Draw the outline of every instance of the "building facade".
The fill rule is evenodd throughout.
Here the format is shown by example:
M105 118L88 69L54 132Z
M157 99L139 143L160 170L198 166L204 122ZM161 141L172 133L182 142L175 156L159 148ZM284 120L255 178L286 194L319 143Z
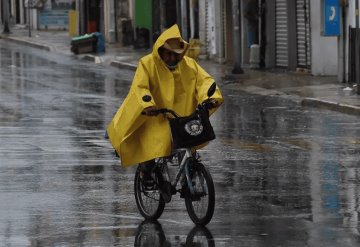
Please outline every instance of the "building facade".
M119 43L124 46L134 46L134 48L150 48L160 33L167 28L176 23L180 26L184 40L196 39L201 42L201 57L230 65L234 63L234 56L240 53L242 66L248 66L253 54L252 45L257 45L260 51L259 59L261 67L268 69L276 68L293 71L298 70L310 71L314 75L338 75L340 81L349 80L351 76L354 57L352 49L350 29L356 27L356 6L359 2L344 0L340 1L324 0L316 1L302 0L163 0L34 0L2 0L0 4L2 21L4 16L4 1L8 3L11 24L30 24L33 29L56 29L65 30L69 29L69 25L75 25L78 35L94 32L99 32L103 33L107 42L112 43ZM335 35L324 35L324 24L327 8L326 4L333 4L333 2L340 2L333 15L340 21L340 32ZM68 12L73 9L76 13L76 23L69 23ZM233 41L235 32L240 32L240 40ZM238 17L240 26L233 25L234 16ZM255 13L256 20L249 19L249 12ZM233 8L234 1L238 1L238 9Z

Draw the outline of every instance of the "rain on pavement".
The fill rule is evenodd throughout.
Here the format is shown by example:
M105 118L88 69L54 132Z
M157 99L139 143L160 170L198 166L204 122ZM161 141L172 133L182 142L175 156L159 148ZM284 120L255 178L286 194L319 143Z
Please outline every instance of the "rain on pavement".
M188 216L183 201L176 196L166 208L159 222L144 222L136 208L133 192L133 179L135 168L122 169L108 141L103 138L104 130L128 91L133 72L87 63L73 58L0 41L0 246L147 246L196 246L190 241L197 241L199 246L356 246L360 244L359 234L359 206L360 124L359 117L315 109L301 108L294 103L274 97L242 94L234 83L221 87L226 102L211 119L218 138L200 151L203 161L211 171L216 187L216 207L214 217L207 227L195 227Z

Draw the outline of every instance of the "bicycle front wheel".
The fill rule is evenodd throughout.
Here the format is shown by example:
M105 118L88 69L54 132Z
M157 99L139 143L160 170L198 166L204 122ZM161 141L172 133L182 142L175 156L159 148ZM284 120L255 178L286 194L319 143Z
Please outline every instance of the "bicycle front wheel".
M145 219L150 220L155 220L159 218L163 212L165 205L165 203L160 193L159 189L157 185L153 188L149 190L144 187L142 181L140 168L138 167L135 174L134 184L134 188L135 198L138 210Z
M200 225L205 225L209 223L212 218L214 212L215 202L215 191L213 182L212 178L210 174L203 164L199 163L192 163L189 168L190 175L194 191L193 195L187 186L187 191L185 199L186 208L191 219L195 224Z

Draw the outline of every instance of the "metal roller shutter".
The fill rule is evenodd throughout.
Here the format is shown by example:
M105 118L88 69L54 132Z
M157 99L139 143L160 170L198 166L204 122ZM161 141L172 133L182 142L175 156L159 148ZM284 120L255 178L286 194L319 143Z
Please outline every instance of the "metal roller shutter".
M309 0L296 0L296 22L297 44L297 61L298 67L309 68L311 64L310 53L310 36L309 13Z
M276 24L275 29L276 35L275 33L276 41L276 66L281 67L288 67L288 39L287 8L287 0L276 0L276 4L275 7L276 11L275 24Z
M209 51L210 35L209 28L209 5L208 1L205 1L205 50L206 56L209 56L210 52Z

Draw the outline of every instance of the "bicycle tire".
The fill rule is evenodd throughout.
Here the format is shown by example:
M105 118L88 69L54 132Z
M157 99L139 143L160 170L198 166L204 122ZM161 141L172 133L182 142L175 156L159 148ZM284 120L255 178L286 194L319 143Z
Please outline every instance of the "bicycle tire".
M162 214L164 210L165 206L165 203L160 193L159 189L152 191L154 192L149 192L145 191L142 185L142 183L140 175L140 168L138 167L135 174L134 185L134 190L135 198L138 210L143 217L148 220L155 220L159 218ZM147 200L150 204L151 202L151 206L145 205L145 200ZM153 193L153 195L149 194Z
M190 176L193 183L194 190L195 192L195 196L192 196L188 187L188 185L186 189L185 202L187 211L192 221L197 225L204 225L208 224L211 220L214 212L215 204L215 191L213 181L211 175L205 167L204 165L198 162L194 162L189 165L190 171ZM196 212L195 203L200 202L206 202L206 208L199 211L201 212Z

